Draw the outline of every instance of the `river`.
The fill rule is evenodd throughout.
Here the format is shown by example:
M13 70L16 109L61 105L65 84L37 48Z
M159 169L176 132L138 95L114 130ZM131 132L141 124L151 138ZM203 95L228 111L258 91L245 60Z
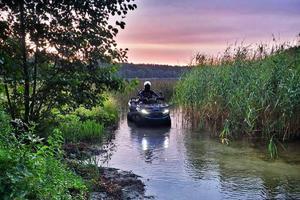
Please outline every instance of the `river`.
M97 157L99 165L117 168L130 171L141 176L146 186L146 194L153 196L157 199L168 200L183 199L181 200L207 199L300 199L300 142L289 144L285 151L280 151L280 158L275 161L270 161L266 152L266 148L265 144L259 145L248 140L233 141L228 145L221 144L217 138L210 137L210 134L204 131L194 131L187 126L179 109L171 111L172 124L171 128L141 128L137 127L133 124L127 122L125 112L121 116L118 128L112 141L111 149L107 155L102 155Z

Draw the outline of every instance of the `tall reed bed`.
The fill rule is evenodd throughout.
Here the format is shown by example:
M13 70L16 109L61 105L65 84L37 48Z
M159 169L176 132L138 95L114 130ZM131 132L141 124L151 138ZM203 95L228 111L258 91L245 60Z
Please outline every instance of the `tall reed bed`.
M219 134L223 142L228 142L229 137L235 137L243 135L248 135L254 137L264 137L268 138L270 142L269 147L275 156L277 151L274 141L279 139L284 140L298 136L300 133L300 46L285 49L282 45L268 52L265 46L260 46L257 51L250 51L248 47L243 47L235 48L232 55L226 52L222 58L214 59L198 55L198 66L189 73L188 73L178 82L174 96L176 102L187 107L187 111L193 122L197 122L198 126L205 125L211 128L214 132Z

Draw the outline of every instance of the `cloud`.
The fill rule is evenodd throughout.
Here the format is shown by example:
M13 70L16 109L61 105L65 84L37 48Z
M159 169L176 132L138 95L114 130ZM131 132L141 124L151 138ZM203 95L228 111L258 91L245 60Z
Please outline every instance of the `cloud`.
M208 1L200 0L188 0L184 1L180 0L139 0L138 9L132 13L127 20L127 26L124 31L120 33L117 40L121 46L130 48L129 60L135 62L142 61L144 56L146 62L162 62L165 57L165 61L170 62L176 63L179 58L184 57L182 60L186 60L191 51L196 51L200 48L206 48L200 50L211 53L216 53L222 50L217 48L225 47L229 43L245 40L251 42L258 42L271 39L272 34L280 35L284 39L293 39L300 31L300 0L254 0L250 1L242 0L212 0Z

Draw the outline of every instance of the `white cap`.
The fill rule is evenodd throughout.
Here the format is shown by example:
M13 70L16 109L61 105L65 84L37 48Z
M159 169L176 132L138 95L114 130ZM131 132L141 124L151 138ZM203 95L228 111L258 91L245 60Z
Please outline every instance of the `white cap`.
M149 85L151 86L151 82L149 81L145 81L144 84L144 86Z

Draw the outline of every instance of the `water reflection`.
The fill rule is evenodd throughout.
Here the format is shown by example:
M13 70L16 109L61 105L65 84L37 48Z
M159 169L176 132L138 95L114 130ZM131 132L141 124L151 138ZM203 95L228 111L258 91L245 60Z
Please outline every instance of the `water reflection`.
M252 147L251 141L246 142L240 141L232 141L230 146L225 146L210 138L204 133L199 136L199 134L190 133L188 140L186 140L187 157L189 166L192 170L190 173L194 179L199 179L199 181L208 180L218 180L219 184L218 187L225 199L295 199L300 198L300 165L291 165L283 159L279 159L275 161L270 161L266 159L266 152ZM297 155L299 153L291 152L291 154Z
M119 128L115 131L114 148L107 165L111 167L119 168L123 170L131 170L135 173L142 176L147 188L147 193L163 200L174 199L273 199L300 199L300 149L298 143L295 145L284 154L284 158L271 162L266 159L265 147L257 148L249 141L243 141L231 142L229 146L223 145L215 138L210 138L208 133L196 131L196 132L189 128L188 122L182 116L180 110L171 111L172 123L172 128L140 128L127 122L126 117L122 117L119 124Z
M128 125L130 134L130 138L133 143L136 143L141 156L144 160L147 163L151 163L154 159L158 158L163 151L169 147L169 139L170 127L166 127L148 128L150 127L140 128L135 125L135 124L128 122Z

